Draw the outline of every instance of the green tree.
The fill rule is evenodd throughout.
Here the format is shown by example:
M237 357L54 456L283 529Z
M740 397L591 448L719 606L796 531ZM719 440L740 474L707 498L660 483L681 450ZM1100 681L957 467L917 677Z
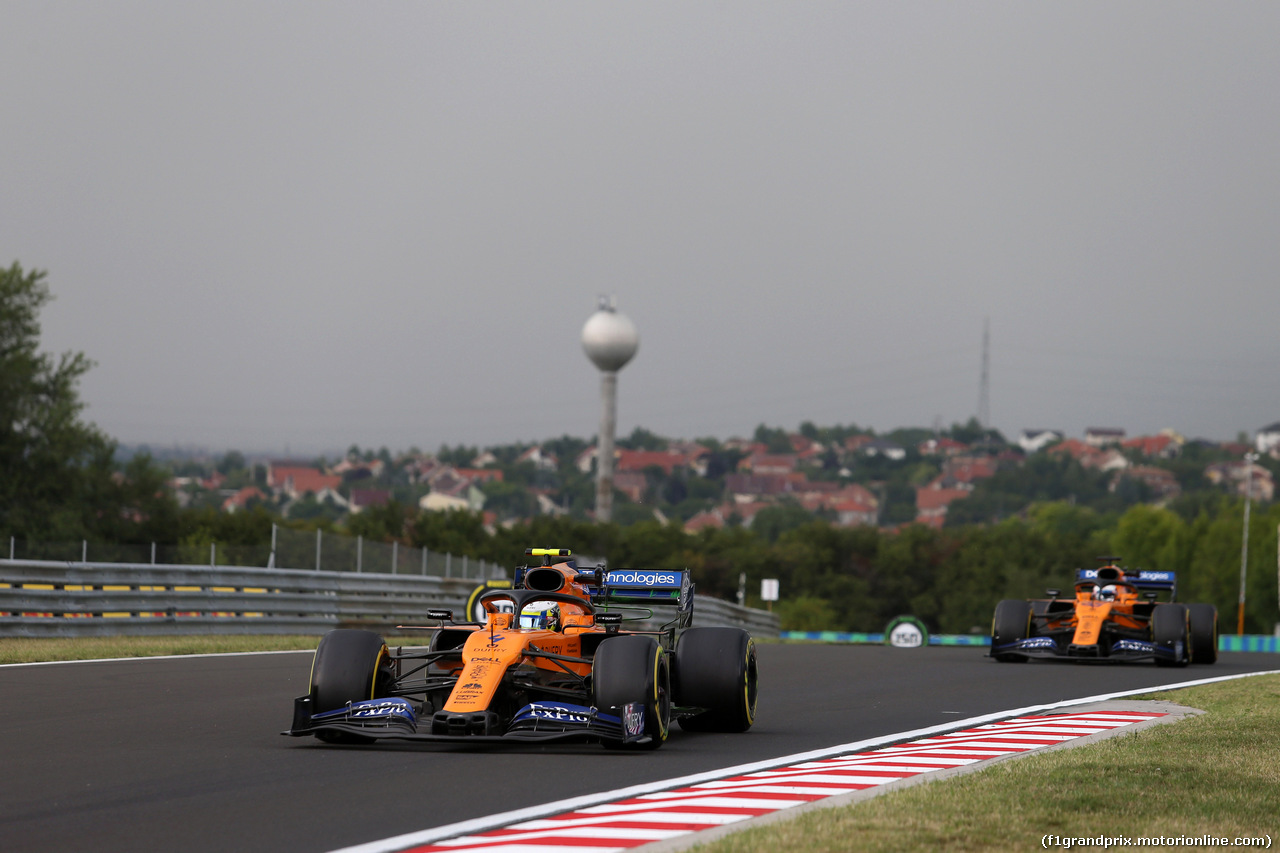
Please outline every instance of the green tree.
M77 382L93 364L82 352L65 352L56 358L39 352L39 312L52 299L43 271L24 271L17 262L0 272L0 471L0 529L29 538L69 539L88 535L96 519L119 509L102 504L112 496L111 480L115 444L94 426L81 421L83 405L78 396Z

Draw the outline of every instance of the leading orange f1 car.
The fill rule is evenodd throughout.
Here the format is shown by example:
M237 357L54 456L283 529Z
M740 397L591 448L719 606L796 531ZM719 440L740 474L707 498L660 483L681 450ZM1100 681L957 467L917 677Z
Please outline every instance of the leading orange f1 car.
M686 571L603 568L579 569L567 549L527 549L526 556L542 557L542 565L518 567L510 589L493 589L480 596L484 621L456 622L448 609L428 612L437 621L426 649L388 648L378 633L352 629L333 630L321 639L313 660L309 694L296 699L290 736L314 735L327 742L366 742L382 738L455 741L594 740L609 746L656 748L666 741L673 718L684 730L743 732L754 723L758 688L755 643L745 630L725 627L692 627L693 587ZM657 630L622 630L623 623L648 620L662 607L675 611Z
M1099 557L1106 564L1095 570L1077 569L1074 598L1059 598L1059 590L1048 590L1049 600L1003 600L997 605L993 620L990 655L1000 662L1015 662L1037 657L1094 661L1107 660L1154 660L1158 666L1184 666L1190 663L1213 663L1217 660L1218 642L1217 610L1212 604L1176 604L1176 573L1169 571L1130 571L1117 566L1118 557ZM1166 602L1156 601L1162 591L1170 593Z

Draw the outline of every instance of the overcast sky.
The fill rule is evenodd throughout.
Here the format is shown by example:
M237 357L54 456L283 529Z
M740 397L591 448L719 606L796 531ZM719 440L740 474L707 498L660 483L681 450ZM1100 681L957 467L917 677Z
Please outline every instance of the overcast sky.
M1024 428L1124 427L1131 436L1173 427L1189 437L1229 439L1280 420L1280 49L1280 3L708 3L31 2L3 0L0 29L0 264L46 270L55 301L43 313L43 348L84 351L97 365L80 384L88 418L120 441L279 453L524 442L599 430L599 379L579 340L599 294L611 294L641 332L639 355L619 375L618 433L641 426L672 437L749 435L757 425L856 424L878 430L963 422L979 412L984 318L990 319L990 422L1012 439Z

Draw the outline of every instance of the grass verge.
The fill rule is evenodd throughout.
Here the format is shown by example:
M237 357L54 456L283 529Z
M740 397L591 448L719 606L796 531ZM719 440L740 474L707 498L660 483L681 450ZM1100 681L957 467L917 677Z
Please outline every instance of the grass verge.
M260 651L315 649L319 636L193 635L187 636L72 638L0 638L0 664L195 654L228 653Z
M1280 675L1249 678L1137 697L1170 701L1208 711L1203 715L1082 746L1004 762L979 772L899 790L847 807L811 811L793 819L750 829L693 849L703 853L760 853L778 851L1026 851L1039 848L1045 834L1076 838L1202 836L1225 838L1268 835L1280 843L1280 763L1276 745L1280 730Z

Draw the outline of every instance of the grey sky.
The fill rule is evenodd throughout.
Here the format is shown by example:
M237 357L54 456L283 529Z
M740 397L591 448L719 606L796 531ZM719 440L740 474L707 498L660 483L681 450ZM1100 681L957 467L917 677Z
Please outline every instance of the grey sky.
M0 20L0 263L47 270L56 301L44 313L44 348L83 350L98 364L81 384L89 418L119 440L270 451L508 443L597 431L599 381L578 340L599 293L611 293L641 331L640 354L620 375L619 433L639 425L675 437L747 435L758 425L859 423L879 430L965 421L977 412L983 318L991 318L991 422L1012 438L1024 427L1120 426L1137 435L1172 426L1187 435L1226 439L1280 419L1280 343L1276 320L1280 250L1280 4L1086 3L90 3L4 2Z

